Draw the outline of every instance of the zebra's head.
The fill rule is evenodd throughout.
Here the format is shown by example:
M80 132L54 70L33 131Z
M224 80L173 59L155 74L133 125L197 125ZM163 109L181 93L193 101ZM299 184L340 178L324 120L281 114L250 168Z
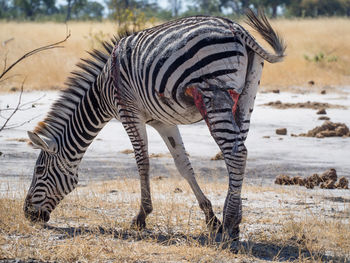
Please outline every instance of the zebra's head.
M42 149L35 164L32 182L28 191L23 207L26 218L33 222L47 222L50 218L50 214L64 197L66 195L74 189L77 184L77 178L76 169L68 165L67 163L60 153L56 142L38 134L34 132L28 132L28 135L34 148Z

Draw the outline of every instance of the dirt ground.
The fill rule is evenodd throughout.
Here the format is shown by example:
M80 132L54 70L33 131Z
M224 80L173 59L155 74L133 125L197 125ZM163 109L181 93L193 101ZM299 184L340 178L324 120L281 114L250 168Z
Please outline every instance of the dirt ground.
M258 94L247 144L249 152L243 194L243 219L241 227L241 244L235 252L221 248L208 237L203 215L189 187L177 172L163 142L153 129L148 129L151 159L151 181L154 209L148 220L147 230L140 232L130 229L129 224L139 207L139 185L136 166L128 139L120 123L113 121L102 131L87 152L79 169L79 187L65 199L53 213L50 222L44 226L32 225L24 218L22 211L23 200L31 180L31 175L38 152L26 145L26 130L31 130L37 121L41 120L52 102L58 95L54 92L35 92L24 94L24 103L39 100L28 104L30 109L19 112L10 125L23 122L35 116L35 119L19 127L3 131L0 136L0 260L14 262L39 262L43 261L84 262L98 261L103 262L260 262L278 261L283 262L350 262L350 190L308 189L296 186L274 186L274 178L281 173L305 177L332 168L336 169L339 177L344 176L350 180L350 138L333 137L325 138L293 137L292 133L298 134L309 130L322 123L314 108L298 108L278 109L263 104L278 100L284 103L306 103L310 101L340 105L340 107L328 108L327 115L335 122L350 124L349 97L348 88L339 93L322 95L318 94L262 93ZM209 160L219 151L203 122L193 125L180 127L188 153L203 190L212 202L216 213L220 219L227 189L227 174L224 162ZM17 103L14 94L1 94L0 107ZM282 127L288 130L287 135L276 135L275 130Z

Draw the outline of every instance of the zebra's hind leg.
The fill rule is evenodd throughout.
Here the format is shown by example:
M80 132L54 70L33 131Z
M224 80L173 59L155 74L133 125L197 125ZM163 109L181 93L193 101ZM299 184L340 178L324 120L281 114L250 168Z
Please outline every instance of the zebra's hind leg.
M211 203L202 191L196 180L193 169L190 162L185 150L182 139L177 126L168 125L158 121L154 121L149 124L157 130L166 144L174 160L176 166L181 175L186 179L194 193L198 201L200 207L205 215L206 223L210 231L218 231L221 226L220 222L215 215L213 211Z
M141 203L139 212L133 220L132 223L132 227L139 229L146 228L146 222L145 222L147 215L151 213L153 209L150 191L149 170L149 163L148 148L146 128L144 123L141 120L134 116L131 117L126 117L121 119L124 127L128 135L133 146L134 151L139 173L140 178L141 192Z

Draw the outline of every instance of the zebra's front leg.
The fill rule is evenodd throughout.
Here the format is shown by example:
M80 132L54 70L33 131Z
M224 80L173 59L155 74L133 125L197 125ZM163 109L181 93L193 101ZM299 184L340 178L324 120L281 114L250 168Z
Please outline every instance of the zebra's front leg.
M154 121L149 123L153 127L157 130L166 144L174 160L176 166L180 174L186 179L190 186L196 197L200 207L204 213L208 229L215 232L218 231L221 226L220 222L214 214L210 200L205 196L197 182L194 172L189 159L186 153L183 143L182 139L177 126L168 125L158 121Z
M140 209L138 213L133 220L131 226L134 228L141 229L146 227L146 219L147 215L151 213L153 209L152 204L150 189L149 170L149 162L148 149L146 128L144 123L141 120L134 116L126 117L122 118L122 123L128 135L133 146L135 157L137 164L140 178L141 198L141 202Z

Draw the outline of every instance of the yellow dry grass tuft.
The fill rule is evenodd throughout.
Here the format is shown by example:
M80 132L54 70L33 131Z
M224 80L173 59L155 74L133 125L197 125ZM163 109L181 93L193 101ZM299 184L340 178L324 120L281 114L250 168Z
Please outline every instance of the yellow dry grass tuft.
M25 191L23 186L17 186L14 194L10 191L0 192L0 259L34 259L44 261L75 262L107 261L126 262L255 262L266 260L288 261L295 258L300 262L322 261L326 260L343 261L349 260L350 250L350 227L349 222L350 204L343 203L341 211L332 212L321 210L327 208L328 203L324 203L322 195L313 194L314 208L311 208L310 198L304 190L296 190L285 187L246 185L243 190L244 218L241 226L243 245L237 254L221 249L208 241L204 217L187 183L177 178L156 177L151 180L154 210L147 220L148 230L140 232L130 229L128 225L139 208L139 181L134 179L120 179L112 181L94 182L84 187L78 187L74 192L67 196L52 214L49 224L45 226L31 224L23 217L22 206ZM212 201L216 213L220 215L227 188L227 182L200 180L203 190ZM0 187L7 184L0 182ZM183 192L174 191L178 188Z
M348 46L350 39L350 20L343 18L323 18L312 20L308 19L302 20L295 19L291 20L276 20L272 21L273 26L279 31L286 41L288 47L285 61L277 65L266 63L261 84L269 89L275 87L292 90L294 86L308 86L308 82L312 80L317 84L313 88L328 85L350 85L350 50ZM11 74L16 76L1 84L0 91L6 92L13 88L19 88L24 77L27 77L25 84L26 90L60 89L64 87L64 82L69 74L73 70L80 57L86 57L85 51L98 47L98 39L110 39L117 31L117 26L110 22L71 22L68 26L72 34L71 38L64 44L65 48L42 52L34 56L17 66ZM58 41L64 38L66 33L66 25L57 23L30 23L0 22L0 42L15 38L4 45L0 45L0 60L2 64L7 53L7 64L11 63L26 52L40 46ZM321 52L326 57L318 62L313 61L315 56L319 56ZM308 56L311 61L306 60L304 56ZM266 48L267 44L261 41Z

